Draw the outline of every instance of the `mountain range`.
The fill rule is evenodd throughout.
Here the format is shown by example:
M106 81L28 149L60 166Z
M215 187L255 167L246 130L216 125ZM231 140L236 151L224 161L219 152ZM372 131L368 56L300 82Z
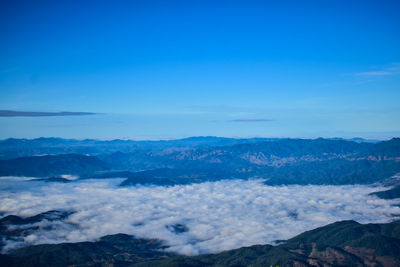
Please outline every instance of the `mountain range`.
M0 176L21 176L38 177L46 179L67 174L80 176L82 178L106 178L117 177L128 178L122 185L147 184L158 184L169 185L237 178L242 179L259 178L266 179L268 184L366 184L381 181L400 172L400 137L376 143L344 140L319 139L237 139L213 137L195 137L180 140L162 141L130 141L118 140L108 141L86 140L81 141L55 138L42 138L30 140L22 139L9 139L0 141L0 152L2 159L0 163ZM22 157L12 157L17 155L25 155Z

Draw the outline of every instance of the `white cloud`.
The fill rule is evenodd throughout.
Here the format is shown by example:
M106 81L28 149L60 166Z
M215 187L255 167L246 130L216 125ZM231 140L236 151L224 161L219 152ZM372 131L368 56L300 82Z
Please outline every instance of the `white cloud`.
M365 76L370 77L375 76L381 76L396 75L400 74L400 64L398 63L393 63L388 67L384 68L380 70L363 72L355 73L355 76Z
M381 76L392 75L393 73L394 72L386 71L371 71L369 72L364 72L356 73L356 76Z
M383 188L364 186L265 186L261 180L248 181L234 180L168 187L154 186L142 186L121 188L117 186L121 179L112 180L94 180L78 181L70 184L17 181L12 183L6 180L0 180L0 212L6 215L11 214L22 216L30 216L50 210L72 210L77 211L64 221L51 222L44 221L37 224L43 226L49 226L52 230L38 230L33 232L23 240L7 242L8 248L31 244L70 242L93 240L108 234L125 233L144 238L157 238L165 241L171 251L191 255L214 252L257 244L271 243L278 239L286 239L308 230L339 220L353 219L362 223L373 222L387 222L394 219L393 214L400 215L400 208L393 205L400 204L400 200L381 200L367 194ZM168 225L181 224L187 226L188 232L174 233Z
M79 176L73 175L63 174L65 175L61 175L61 179L62 178L69 180L75 180L79 178Z

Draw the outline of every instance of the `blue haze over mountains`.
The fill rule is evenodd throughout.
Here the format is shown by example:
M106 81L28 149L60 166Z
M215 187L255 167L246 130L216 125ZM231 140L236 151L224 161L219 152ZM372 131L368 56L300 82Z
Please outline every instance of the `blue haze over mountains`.
M8 139L0 141L0 176L28 176L54 180L59 175L76 175L82 178L98 178L121 177L128 178L121 185L146 184L158 184L163 185L186 184L225 179L239 179L262 178L271 184L368 184L388 178L400 171L400 139L396 138L386 141L367 142L362 139L349 140L335 139L280 139L266 138L238 139L214 137L192 137L187 139L152 141L113 140L109 141L63 139L59 138L19 139Z

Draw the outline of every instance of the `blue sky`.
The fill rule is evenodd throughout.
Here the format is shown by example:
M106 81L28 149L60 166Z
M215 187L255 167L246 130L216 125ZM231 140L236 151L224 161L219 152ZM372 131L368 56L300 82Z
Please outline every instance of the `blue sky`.
M0 110L35 112L47 112L55 116L0 116L0 138L54 136L73 138L122 138L145 139L176 138L201 135L211 135L241 137L259 136L272 137L347 137L388 138L400 135L400 15L400 1L107 1L18 1L0 1ZM94 115L58 116L57 112L98 112Z

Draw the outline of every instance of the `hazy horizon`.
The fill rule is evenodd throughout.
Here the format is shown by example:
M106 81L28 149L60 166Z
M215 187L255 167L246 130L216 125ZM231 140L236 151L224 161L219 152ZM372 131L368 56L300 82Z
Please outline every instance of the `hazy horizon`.
M0 141L4 141L9 139L13 139L32 140L43 138L52 138L70 140L84 141L85 140L108 141L122 140L123 141L168 141L181 140L193 138L216 138L239 139L305 139L313 140L321 138L324 139L341 139L350 141L359 139L367 141L385 141L390 140L394 138L400 138L400 132L399 135L395 135L384 138L368 138L357 136L350 136L346 137L336 136L331 136L301 137L292 137L282 136L278 137L274 136L242 136L244 137L236 136L218 136L210 135L188 136L164 138L142 138L144 139L126 137L118 138L72 138L56 136L42 136L29 138L21 137L9 137L0 139Z

